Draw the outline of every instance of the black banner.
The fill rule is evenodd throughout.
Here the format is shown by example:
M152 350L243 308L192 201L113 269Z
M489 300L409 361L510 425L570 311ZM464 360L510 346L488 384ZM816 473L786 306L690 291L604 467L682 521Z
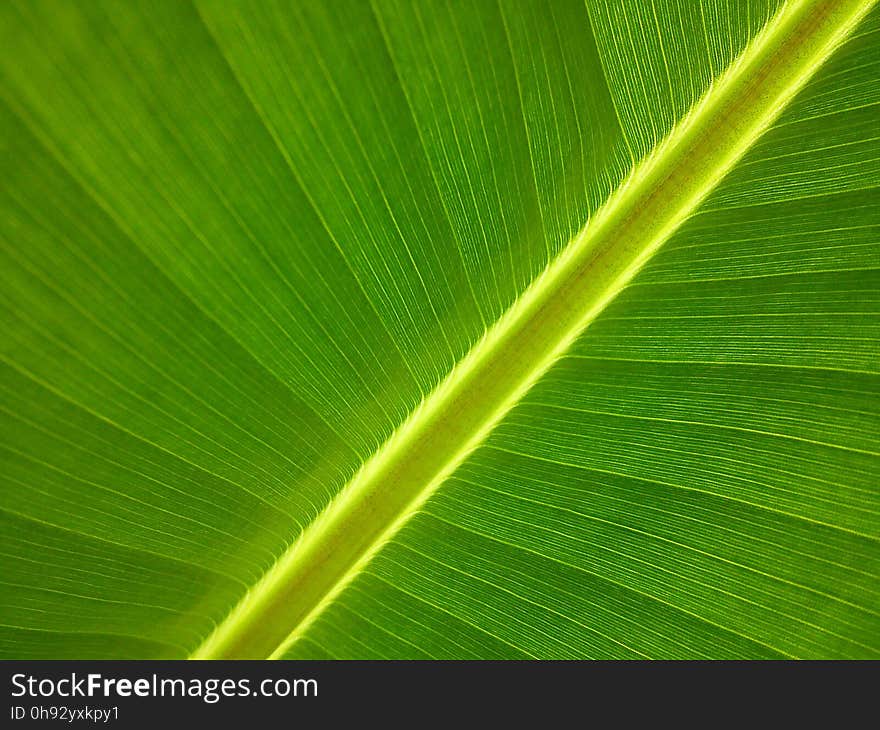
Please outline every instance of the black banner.
M539 727L598 726L690 721L706 725L732 721L774 723L789 727L796 717L839 726L843 721L876 718L877 664L841 662L349 662L263 662L81 661L1 662L6 701L1 727L205 727L210 723L258 723L258 727L292 727L305 722L329 726L353 720L413 727L435 727L440 721L472 722L535 724Z

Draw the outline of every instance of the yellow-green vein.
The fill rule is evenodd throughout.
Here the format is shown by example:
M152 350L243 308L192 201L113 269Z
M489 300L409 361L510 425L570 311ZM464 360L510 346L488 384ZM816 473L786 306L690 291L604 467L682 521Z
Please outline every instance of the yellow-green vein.
M785 5L660 145L636 166L625 181L585 227L357 473L347 485L194 653L193 658L260 658L281 656L365 565L422 505L585 329L716 186L871 7L873 0L801 0Z

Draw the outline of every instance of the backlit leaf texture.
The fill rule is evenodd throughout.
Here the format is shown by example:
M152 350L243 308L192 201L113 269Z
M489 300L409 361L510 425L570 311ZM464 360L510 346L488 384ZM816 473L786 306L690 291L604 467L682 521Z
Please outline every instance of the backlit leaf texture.
M256 610L250 599L307 535L321 535L326 514L445 386L469 371L461 364L536 287L617 195L625 200L641 160L664 159L664 140L701 115L699 102L740 69L743 56L778 31L785 12L850 13L855 19L736 162L581 332L442 478L302 622L269 611L279 636L274 657L301 658L880 658L880 82L880 12L869 3L633 0L420 0L72 2L13 0L0 5L0 656L7 658L148 658L211 655L212 638Z

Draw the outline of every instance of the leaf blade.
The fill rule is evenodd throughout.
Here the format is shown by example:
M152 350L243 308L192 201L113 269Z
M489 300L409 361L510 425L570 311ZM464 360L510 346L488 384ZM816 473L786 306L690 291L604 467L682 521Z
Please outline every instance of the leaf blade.
M133 4L109 16L99 6L55 8L34 3L8 7L3 66L4 128L26 143L5 149L3 302L4 342L3 521L25 515L2 567L11 598L1 623L25 627L2 634L8 651L155 652L180 656L205 635L458 357L572 232L626 170L618 131L578 155L576 141L594 130L567 99L578 92L579 73L598 79L577 43L557 49L549 23L604 29L601 11L554 4L552 9L435 8L412 21L448 29L437 42L447 63L430 68L438 95L466 101L431 128L396 83L412 70L384 50L393 18L381 30L363 5L349 35L319 5L278 23L311 76L300 121L290 116L296 89L270 114L201 16L177 2L155 11ZM577 343L564 379L549 372L537 402L526 398L490 438L390 545L308 631L304 645L331 655L442 654L450 649L477 656L870 655L877 570L874 519L858 507L872 497L876 461L854 459L815 442L876 452L873 314L871 193L877 157L865 130L872 116L836 118L831 141L860 144L858 165L803 117L870 102L875 84L850 91L831 75L790 107L799 113L776 127L710 201ZM638 53L668 16L639 18L629 57L661 95L679 70L698 71L692 90L709 81L691 59L669 65L676 44ZM615 97L616 111L641 154L667 130L660 117ZM720 18L708 51L718 69L736 53L744 17ZM471 12L493 16L499 78L479 66L482 26L464 23ZM123 575L126 564L155 567L156 597L136 592ZM506 84L506 135L488 128L495 84ZM860 78L869 47L853 42L843 50L845 79ZM360 61L381 72L382 105L357 94L366 79ZM290 29L309 28L331 53L322 67ZM106 559L88 575L77 557L98 545ZM402 123L395 145L382 146L382 124ZM461 241L471 246L470 267L455 268ZM807 177L790 171L803 150L811 161ZM583 376L604 383L601 395L577 388ZM651 373L651 397L629 386ZM416 612L426 599L435 623L425 626ZM459 150L447 168L438 139ZM335 93L320 80L342 82L347 67L358 68ZM35 572L23 547L29 542L43 563ZM772 208L742 210L754 193ZM759 403L776 416L772 429L761 422ZM542 62L523 58L532 38ZM703 391L688 398L688 384L698 376ZM547 478L569 500L554 502ZM675 280L698 282L691 297ZM283 53L261 65L285 68ZM86 578L74 587L63 566ZM663 511L647 510L660 489ZM790 279L762 278L766 266ZM596 47L608 65L607 38ZM312 134L294 156L295 138ZM246 22L230 32L247 40ZM820 522L849 526L829 533ZM348 178L331 178L342 162Z

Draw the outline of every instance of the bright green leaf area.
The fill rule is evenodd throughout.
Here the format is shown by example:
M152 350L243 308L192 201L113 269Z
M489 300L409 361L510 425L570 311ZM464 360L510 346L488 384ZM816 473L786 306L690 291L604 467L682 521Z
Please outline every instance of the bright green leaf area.
M169 657L405 658L880 657L880 13L868 0L720 1L551 0L263 2L21 2L0 5L0 656L10 658Z

